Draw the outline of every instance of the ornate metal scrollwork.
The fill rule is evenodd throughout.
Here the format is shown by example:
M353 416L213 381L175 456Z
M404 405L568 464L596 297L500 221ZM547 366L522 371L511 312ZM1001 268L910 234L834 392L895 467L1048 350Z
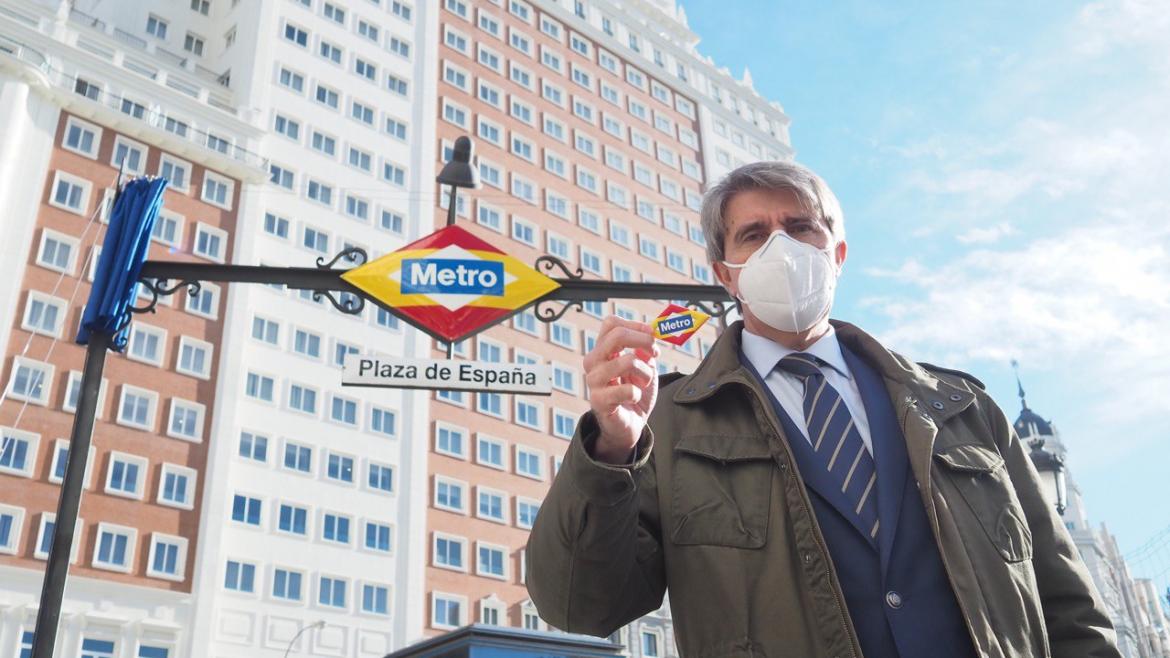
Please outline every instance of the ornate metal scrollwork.
M351 293L343 293L341 299L336 298L331 291L325 290L313 290L313 300L319 302L323 297L329 301L335 309L343 313L353 315L358 315L364 310L365 304L365 299L358 295Z
M550 323L555 322L564 316L571 308L575 306L579 312L583 310L583 302L576 300L569 301L561 305L556 305L553 300L543 300L536 303L533 310L537 319L546 323Z
M721 301L714 301L711 306L701 301L687 301L686 306L700 311L712 317L717 319L725 317L734 306Z
M536 259L534 265L536 270L548 273L556 269L563 273L565 277L572 279L580 279L584 278L584 272L579 266L573 271L562 259L549 255L542 255Z
M326 262L323 256L316 259L316 266L320 269L332 269L335 264L344 258L350 262L359 265L365 264L368 260L368 254L364 249L357 247L349 247L336 254L330 261Z
M143 306L132 306L128 307L129 312L137 314L150 312L154 313L161 297L173 295L183 287L187 288L188 295L195 296L201 292L201 282L194 280L183 280L176 283L172 286L168 286L168 281L143 278L138 283L150 293L150 298Z

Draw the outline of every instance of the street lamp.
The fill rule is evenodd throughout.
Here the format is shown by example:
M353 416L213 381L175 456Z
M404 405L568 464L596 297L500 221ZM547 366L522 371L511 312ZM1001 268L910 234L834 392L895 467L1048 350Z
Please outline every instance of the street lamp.
M473 143L468 136L460 136L455 141L452 151L451 159L445 164L436 179L438 183L451 186L450 193L446 226L452 226L456 220L457 189L461 187L468 188L479 188L479 173L477 167L472 163L473 157Z
M290 641L284 653L284 658L288 658L289 654L293 645L306 630L313 629L323 629L325 625L325 620L319 620L309 625L302 627L294 637Z
M1042 479L1044 486L1060 515L1064 513L1067 507L1067 487L1064 460L1063 456L1044 449L1045 438L1040 437L1030 441L1030 458Z

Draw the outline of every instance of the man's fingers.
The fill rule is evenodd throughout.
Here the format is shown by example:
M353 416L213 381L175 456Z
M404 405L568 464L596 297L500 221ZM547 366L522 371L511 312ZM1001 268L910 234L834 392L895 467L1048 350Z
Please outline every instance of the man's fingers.
M652 332L651 328L648 324L625 319L615 315L611 315L604 318L599 333L599 337L616 327L622 327L648 333Z
M586 373L586 383L592 389L603 387L613 380L625 377L637 379L640 386L646 386L656 374L655 370L635 352L628 352L612 360L601 363Z
M652 350L654 346L654 338L651 334L625 327L618 327L598 338L594 348L590 353L586 355L583 362L586 370L590 369L600 362L608 360L612 354L621 352L625 348Z
M615 384L594 391L591 398L594 409L607 416L611 414L620 406L630 404L636 404L642 399L642 389L632 384Z

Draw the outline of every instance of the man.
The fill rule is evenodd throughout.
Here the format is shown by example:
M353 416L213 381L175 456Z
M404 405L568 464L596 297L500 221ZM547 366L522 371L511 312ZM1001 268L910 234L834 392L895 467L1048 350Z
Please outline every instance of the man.
M1114 633L1060 517L1042 496L1037 474L1005 416L972 376L906 360L849 323L828 320L837 279L847 254L840 204L820 178L797 164L770 162L739 167L706 194L701 215L709 257L720 283L741 302L743 321L728 327L693 374L655 377L658 350L647 325L610 317L604 321L594 349L583 359L592 410L583 416L529 538L527 558L529 592L543 619L563 630L603 635L660 606L668 588L677 642L682 656L960 657L1117 656Z

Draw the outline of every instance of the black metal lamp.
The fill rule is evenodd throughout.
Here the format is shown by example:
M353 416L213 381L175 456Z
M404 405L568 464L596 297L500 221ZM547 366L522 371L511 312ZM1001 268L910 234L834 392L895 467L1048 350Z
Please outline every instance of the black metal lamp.
M1043 448L1045 441L1042 437L1030 441L1030 458L1042 479L1046 490L1054 501L1058 514L1063 515L1067 507L1067 483L1063 456L1054 453Z
M438 183L451 186L447 220L447 226L453 225L456 218L457 189L461 187L470 188L479 188L479 172L477 167L472 164L474 152L473 142L468 136L460 136L455 141L451 158L443 167L436 179Z

